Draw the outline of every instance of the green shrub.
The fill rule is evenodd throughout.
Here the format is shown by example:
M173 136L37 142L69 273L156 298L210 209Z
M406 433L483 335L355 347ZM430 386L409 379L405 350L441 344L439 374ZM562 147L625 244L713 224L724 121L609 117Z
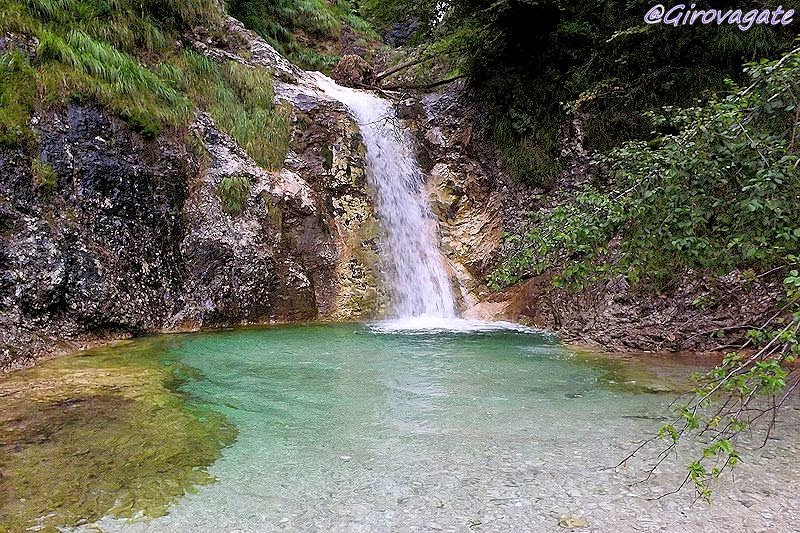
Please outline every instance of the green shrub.
M786 262L786 257L800 250L800 168L800 131L797 120L800 94L800 48L778 61L752 63L745 70L751 81L747 88L734 88L733 94L716 96L706 105L686 109L666 108L649 118L663 133L651 142L631 141L596 159L611 182L591 184L571 203L541 214L526 234L509 237L508 245L513 251L492 278L499 287L559 265L563 268L556 282L581 287L586 281L613 272L624 273L631 281L660 286L690 268L723 274L734 268L768 270ZM611 263L607 254L613 237L620 237L615 259Z
M591 150L606 151L628 140L649 138L653 125L643 117L645 111L658 109L664 105L689 106L697 99L725 89L725 79L741 80L741 64L763 57L776 57L788 51L797 32L791 28L759 27L743 32L734 27L683 26L679 31L667 26L642 24L642 16L650 5L642 1L541 0L359 0L363 12L377 26L387 30L395 22L417 16L420 20L418 35L440 65L451 65L458 74L468 74L472 88L500 142L504 157L517 177L534 185L545 184L558 168L559 152L552 148L568 116L565 107L579 99L582 103L580 116L585 119L585 146Z

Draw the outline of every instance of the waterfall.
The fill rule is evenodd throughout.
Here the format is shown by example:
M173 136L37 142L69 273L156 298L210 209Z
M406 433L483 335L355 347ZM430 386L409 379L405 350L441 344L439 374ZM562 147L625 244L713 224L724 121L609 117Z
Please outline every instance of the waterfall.
M384 229L383 257L393 301L393 311L398 318L420 317L455 318L456 314L453 292L438 246L436 223L424 189L424 177L415 159L413 142L407 131L397 126L393 103L368 92L342 87L329 78L319 73L312 73L316 85L329 96L343 103L358 122L367 152L366 156L368 179L376 191L377 201L376 211Z

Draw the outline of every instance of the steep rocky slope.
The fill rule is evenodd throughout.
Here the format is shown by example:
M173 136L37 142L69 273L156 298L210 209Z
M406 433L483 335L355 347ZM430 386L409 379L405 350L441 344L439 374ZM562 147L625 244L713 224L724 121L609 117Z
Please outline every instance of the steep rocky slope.
M77 345L137 334L278 321L367 318L376 314L380 305L375 262L377 227L364 170L363 151L358 128L337 103L306 98L291 109L291 147L281 172L269 172L261 168L205 114L199 114L188 132L173 132L148 141L99 107L75 103L33 118L39 144L33 154L24 149L0 148L0 165L5 175L0 187L0 221L2 225L0 304L0 368L27 364L36 356L74 349ZM274 68L279 75L290 79L293 69L264 42L230 19L228 25L251 50L249 63ZM250 185L245 210L235 217L224 211L218 188L225 177L246 177ZM197 49L210 56L238 57L212 43L197 40Z

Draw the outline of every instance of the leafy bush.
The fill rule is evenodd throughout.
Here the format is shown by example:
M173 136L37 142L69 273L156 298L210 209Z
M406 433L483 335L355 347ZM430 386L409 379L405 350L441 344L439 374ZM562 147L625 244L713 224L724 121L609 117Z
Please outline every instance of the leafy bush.
M749 64L745 70L752 84L745 88L732 87L733 94L713 98L708 105L684 109L668 108L650 118L664 132L651 142L631 141L597 159L611 181L589 185L573 203L539 215L539 221L527 235L510 237L509 245L514 251L494 276L496 285L504 285L564 263L559 282L580 285L595 276L619 271L635 282L642 281L658 285L691 268L724 273L737 266L765 270L782 264L787 256L800 250L800 170L797 165L800 160L800 48L778 60ZM619 236L618 256L610 262L608 254L611 238Z
M712 483L726 471L734 469L743 459L736 440L741 432L762 428L764 437L762 447L767 444L781 409L788 400L794 398L793 392L800 384L800 367L796 363L800 350L800 275L796 268L790 270L784 281L786 292L779 311L758 328L748 331L746 340L737 351L727 353L721 363L710 371L693 375L694 389L671 403L674 419L662 426L657 434L643 442L619 463L619 467L635 456L642 457L649 453L647 478L686 441L702 443L701 452L687 466L687 474L682 483L673 493L687 486L692 487L698 499L710 502L712 495ZM800 256L787 256L787 266L799 266Z
M648 138L652 127L642 113L666 105L688 106L697 98L725 88L725 78L739 79L742 63L787 52L796 33L789 28L758 27L744 33L735 28L686 26L679 28L643 25L642 16L652 4L644 1L544 0L361 0L365 13L381 28L411 15L421 18L421 35L427 36L430 47L449 40L449 45L442 51L459 72L468 74L479 98L486 107L490 125L513 174L528 183L548 187L560 170L555 140L566 118L565 104L580 100L587 148L604 152L627 140Z

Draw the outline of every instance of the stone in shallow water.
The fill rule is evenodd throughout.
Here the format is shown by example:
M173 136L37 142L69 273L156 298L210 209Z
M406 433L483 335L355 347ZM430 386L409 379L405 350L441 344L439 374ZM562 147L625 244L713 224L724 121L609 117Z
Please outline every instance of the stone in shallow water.
M3 458L3 474L0 478L0 492L6 496L0 502L0 525L16 531L35 525L47 531L55 531L60 527L72 527L110 515L124 517L165 515L169 506L196 486L215 482L205 469L221 456L221 448L235 441L236 430L218 413L191 406L175 391L183 376L192 373L190 368L160 365L145 349L133 351L121 347L105 349L45 362L32 369L7 376L0 383L0 454Z
M483 522L479 519L475 518L471 518L467 520L467 525L468 525L470 529L474 529L481 525Z
M559 520L559 526L565 528L584 528L589 526L588 522L585 518L572 516L568 515L563 515Z

